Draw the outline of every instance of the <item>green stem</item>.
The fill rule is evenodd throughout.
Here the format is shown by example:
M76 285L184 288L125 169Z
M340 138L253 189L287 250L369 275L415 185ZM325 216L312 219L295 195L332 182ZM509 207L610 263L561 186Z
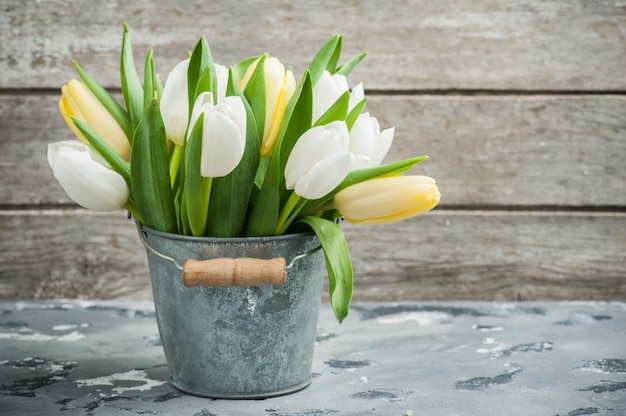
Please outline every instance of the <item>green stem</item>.
M143 218L133 203L129 201L128 200L124 206L125 209L141 223L143 224L144 222Z
M183 147L174 143L174 148L170 159L169 170L170 176L170 180L172 187L173 187L177 178L179 171L180 164L183 152L182 153Z
M207 223L209 207L211 191L213 178L207 177L202 177L202 209L201 211L203 228L206 232L206 227Z
M295 219L299 214L305 204L306 200L304 200L293 192L284 206L280 213L275 230L275 235L283 235Z
M318 216L322 215L325 211L332 210L336 209L336 204L334 203L334 199L331 198L331 199L324 203L314 208L311 208L302 214L303 217L309 215Z

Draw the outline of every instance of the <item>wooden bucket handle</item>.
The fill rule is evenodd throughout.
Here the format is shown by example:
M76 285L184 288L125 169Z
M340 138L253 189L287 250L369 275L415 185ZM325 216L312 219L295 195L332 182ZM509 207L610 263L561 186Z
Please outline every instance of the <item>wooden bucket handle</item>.
M185 260L182 273L183 283L187 288L201 285L219 287L229 287L238 286L242 287L266 284L283 285L286 281L287 268L285 258L280 257L267 260L263 259L240 257L242 258L218 258L204 261L189 259Z

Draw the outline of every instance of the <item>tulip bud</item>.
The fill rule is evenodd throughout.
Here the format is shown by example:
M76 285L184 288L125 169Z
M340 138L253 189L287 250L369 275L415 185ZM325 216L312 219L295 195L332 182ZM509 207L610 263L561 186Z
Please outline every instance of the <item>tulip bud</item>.
M72 140L49 144L47 154L48 162L53 171L55 177L70 198L80 205L88 209L99 211L112 211L125 205L129 196L129 189L127 183L121 175L109 168L104 160L87 145L77 140Z
M307 199L319 199L330 192L343 181L354 165L354 155L348 151L349 138L346 124L342 121L335 121L327 125L314 127L305 132L298 140L294 146L287 161L284 172L287 189L293 189L297 195Z
M89 143L83 135L76 127L71 117L79 119L87 124L115 151L125 160L129 161L131 149L129 141L123 130L114 118L91 91L80 81L72 79L66 85L62 87L62 96L59 102L59 108L62 115L68 125L83 143Z
M263 65L266 96L266 100L264 130L261 148L261 156L263 157L271 155L280 129L288 102L295 91L296 83L293 73L289 70L285 70L283 65L277 58L271 57L267 57L264 61ZM249 66L240 85L244 90L257 65L258 59Z
M202 93L197 98L193 108L190 125L194 126L200 115L204 112L204 120L202 138L201 173L202 177L220 177L225 176L235 169L241 160L245 151L246 139L246 111L242 99L238 96L231 96L225 97L223 102L216 105L213 104L213 97L211 93ZM194 128L190 127L189 134Z
M430 210L438 204L440 199L440 194L434 179L426 176L411 176L393 175L373 179L355 184L344 189L337 193L334 198L337 209L350 222L361 224L388 224L404 220Z

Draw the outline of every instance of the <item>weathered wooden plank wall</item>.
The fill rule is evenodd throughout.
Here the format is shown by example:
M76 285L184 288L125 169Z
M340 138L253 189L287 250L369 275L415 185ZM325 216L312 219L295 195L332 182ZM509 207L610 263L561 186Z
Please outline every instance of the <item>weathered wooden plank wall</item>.
M151 298L144 251L124 213L98 214L75 208L52 177L45 158L46 144L71 137L56 109L60 86L75 76L71 61L75 59L107 87L117 91L122 21L130 25L137 62L153 47L158 71L163 78L203 34L208 38L216 61L227 64L267 50L300 73L320 45L334 33L344 33L345 57L368 50L369 56L350 76L352 84L363 81L370 99L368 107L384 127L396 126L396 142L388 160L426 153L432 158L415 170L437 178L443 197L440 208L428 214L396 225L373 228L345 225L356 270L355 300L389 299L625 299L626 291L626 6L612 1L516 1L432 2L412 0L381 2L357 0L255 1L224 2L147 0L135 1L39 0L0 0L0 296L27 298Z

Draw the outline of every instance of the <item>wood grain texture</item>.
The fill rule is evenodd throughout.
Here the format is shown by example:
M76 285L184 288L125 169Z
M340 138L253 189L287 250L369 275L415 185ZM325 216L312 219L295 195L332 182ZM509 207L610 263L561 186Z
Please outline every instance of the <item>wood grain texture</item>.
M568 300L591 299L622 299L626 297L626 214L594 214L558 212L466 211L447 211L439 210L405 222L386 226L379 232L367 227L345 226L352 254L355 259L356 298L372 300L391 299L398 295L406 299L469 299L528 300L547 299Z
M146 255L132 220L126 220L125 213L121 211L109 214L101 214L79 209L70 211L46 210L0 211L0 225L2 260L0 268L0 297L31 298L59 298L146 299L152 297Z
M587 214L495 211L491 212L437 211L395 225L364 227L345 224L345 229L355 268L355 300L464 299L488 300L593 299L598 300L626 298L626 276L624 269L626 246L626 214ZM38 298L150 299L151 295L145 252L133 224L123 213L97 214L82 210L0 212L0 250L4 258L0 265L0 297Z
M443 194L442 206L574 206L610 207L626 205L626 170L622 167L626 156L626 97L616 96L371 96L367 109L380 120L381 128L396 126L396 139L387 160L394 161L421 154L428 154L431 158L416 168L415 173L424 173L436 178ZM0 97L0 201L6 205L22 205L71 203L53 177L46 160L47 143L74 138L58 113L57 104L58 96L10 95Z
M344 33L346 58L368 50L369 57L354 73L354 80L364 80L367 88L398 90L435 89L596 90L626 90L626 55L624 49L626 5L611 0L466 2L405 0L382 4L374 1L350 0L341 1L325 0L290 1L246 0L227 2L148 0L129 1L115 0L93 2L88 0L0 0L0 88L56 88L65 83L73 72L72 61L76 60L106 86L119 86L118 64L123 21L131 27L136 61L141 65L148 50L154 48L157 72L164 78L176 62L183 59L201 35L207 36L217 62L228 64L267 51L300 73L323 42L336 33Z
M142 67L145 54L153 47L161 79L205 34L217 62L228 64L267 51L300 74L321 45L335 33L344 33L344 60L367 49L369 55L350 76L351 85L363 81L370 100L367 108L383 128L396 126L396 138L388 162L423 153L432 157L413 171L435 177L443 195L441 207L432 213L398 224L371 229L344 224L356 272L355 300L548 300L623 300L626 296L626 29L626 3L607 0L438 1L400 0L387 3L359 0L320 0L298 1L243 0L236 2L125 0L0 0L0 297L41 298L151 299L145 252L124 212L102 214L76 209L51 174L46 159L46 143L74 138L57 112L60 87L75 75L73 59L105 86L119 92L119 56L123 21L130 25L137 67Z

